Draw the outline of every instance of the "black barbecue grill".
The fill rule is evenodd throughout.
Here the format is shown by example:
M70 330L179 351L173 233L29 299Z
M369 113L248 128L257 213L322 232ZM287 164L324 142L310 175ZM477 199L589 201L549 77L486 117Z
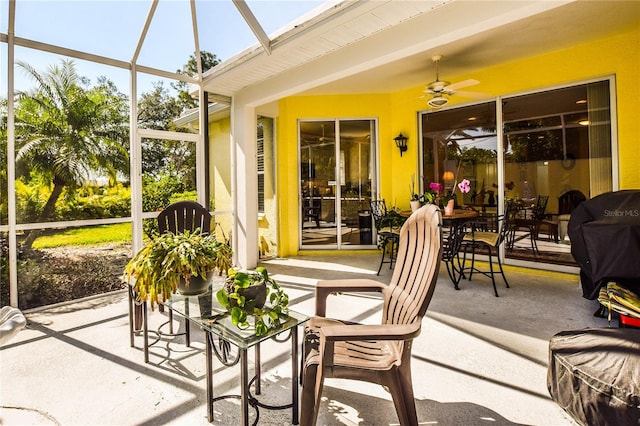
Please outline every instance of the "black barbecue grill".
M640 292L640 190L624 190L602 194L584 202L573 210L568 226L568 234L571 240L571 253L580 267L580 273L583 297L592 300L597 298L601 287L606 285L609 281L614 281L636 292Z

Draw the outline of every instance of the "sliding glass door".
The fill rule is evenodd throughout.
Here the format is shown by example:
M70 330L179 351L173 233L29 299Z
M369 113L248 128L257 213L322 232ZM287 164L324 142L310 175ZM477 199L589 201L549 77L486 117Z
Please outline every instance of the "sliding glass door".
M373 242L370 208L372 181L374 176L375 128L375 120L332 120L328 121L303 121L299 122L300 194L300 247L329 248L341 248L345 246L371 246Z
M475 209L484 214L500 214L505 202L512 202L518 207L510 239L506 244L505 257L516 261L538 262L573 267L577 266L571 254L571 243L566 232L572 209L581 201L615 189L612 153L613 146L610 79L557 89L501 98L501 117L495 101L424 113L421 118L422 153L421 170L423 191L432 182L440 182L447 188L464 178L471 180L471 191L463 196L458 194L457 205ZM535 211L535 224L531 221Z
M536 261L566 265L574 265L574 259L570 252L570 241L566 231L571 212L579 202L613 190L611 116L609 80L579 85L503 99L503 120L505 196L516 201L526 209L520 215L527 215L526 207L541 200L546 206L532 237L530 230L516 229L514 240L506 253L507 258ZM536 240L532 248L531 237Z

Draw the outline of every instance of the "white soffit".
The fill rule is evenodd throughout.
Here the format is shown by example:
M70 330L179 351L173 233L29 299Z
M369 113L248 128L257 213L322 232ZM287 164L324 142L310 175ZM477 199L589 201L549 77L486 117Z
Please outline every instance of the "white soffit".
M415 86L433 79L431 55L441 53L446 55L441 65L448 75L455 75L525 56L559 48L597 36L622 26L637 24L640 14L640 1L577 1L393 1L343 2L313 19L286 32L273 40L271 57L257 49L247 50L208 72L205 78L205 90L229 96L239 96L249 104L259 104L297 93L319 94L338 93L382 93Z
M449 2L428 0L415 1L389 0L377 1L349 1L341 2L274 38L271 42L272 50L270 57L258 46L244 51L232 58L220 64L205 74L205 91L230 96L242 89L324 56L342 48L425 12L441 6Z

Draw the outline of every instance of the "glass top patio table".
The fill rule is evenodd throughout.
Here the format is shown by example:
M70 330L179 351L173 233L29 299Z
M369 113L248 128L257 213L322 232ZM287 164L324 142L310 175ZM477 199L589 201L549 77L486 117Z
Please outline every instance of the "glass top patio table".
M241 329L232 323L230 315L225 308L218 303L216 296L217 288L198 295L187 296L179 294L172 295L171 299L162 303L175 312L201 327L204 331L209 332L229 342L241 349L248 349L257 344L307 321L309 317L289 309L287 316L280 317L283 322L279 327L270 330L263 336L255 336L255 328L252 326L246 329ZM249 319L250 323L252 319L250 315Z
M256 411L256 422L259 417L258 407L277 410L288 408L292 409L292 424L298 424L299 411L298 402L298 325L307 321L310 317L291 310L281 317L282 324L260 336L256 336L254 327L241 329L232 323L230 314L218 302L215 294L220 288L215 281L206 293L194 295L173 294L171 299L163 302L166 307L202 328L206 337L205 351L206 359L207 417L209 422L213 422L214 413L213 402L226 398L235 398L237 395L224 395L213 397L213 378L212 355L213 351L224 365L230 367L240 361L240 385L241 415L240 424L249 425L249 405ZM279 342L291 340L291 365L292 369L291 384L291 403L278 406L273 406L258 402L256 398L250 395L249 384L254 383L256 394L260 394L261 363L260 358L260 343L272 338ZM247 352L252 346L255 350L255 375L252 380L248 374L248 359ZM230 344L238 347L238 356L234 359L227 358L228 350L222 347ZM274 338L284 332L289 332L288 337L283 340ZM222 345L218 352L214 336L218 338L217 345Z

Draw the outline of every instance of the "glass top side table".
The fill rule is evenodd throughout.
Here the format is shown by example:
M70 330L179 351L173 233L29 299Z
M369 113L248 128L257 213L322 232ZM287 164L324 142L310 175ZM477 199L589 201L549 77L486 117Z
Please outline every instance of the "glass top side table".
M220 361L227 366L232 366L240 361L240 370L242 424L249 425L249 414L248 409L250 405L257 411L259 407L270 409L292 409L292 424L298 424L299 397L298 392L298 325L307 321L309 317L289 309L288 315L282 318L283 322L278 328L269 330L265 335L256 336L254 328L241 329L232 323L230 316L224 307L218 303L215 295L216 289L211 289L204 294L187 296L178 294L173 294L171 299L163 302L166 307L202 328L206 336L206 353L207 409L209 422L213 422L213 403L217 400L229 397L238 397L233 395L213 396L213 367L212 356L214 352ZM256 394L260 394L260 343L269 339L273 339L279 342L283 342L291 338L291 355L292 369L291 394L292 400L290 404L278 406L269 406L258 402L250 392L250 384L254 384ZM255 377L248 379L248 361L247 350L255 347ZM229 344L238 349L238 356L229 358ZM285 332L289 332L287 339L282 340L275 337Z

